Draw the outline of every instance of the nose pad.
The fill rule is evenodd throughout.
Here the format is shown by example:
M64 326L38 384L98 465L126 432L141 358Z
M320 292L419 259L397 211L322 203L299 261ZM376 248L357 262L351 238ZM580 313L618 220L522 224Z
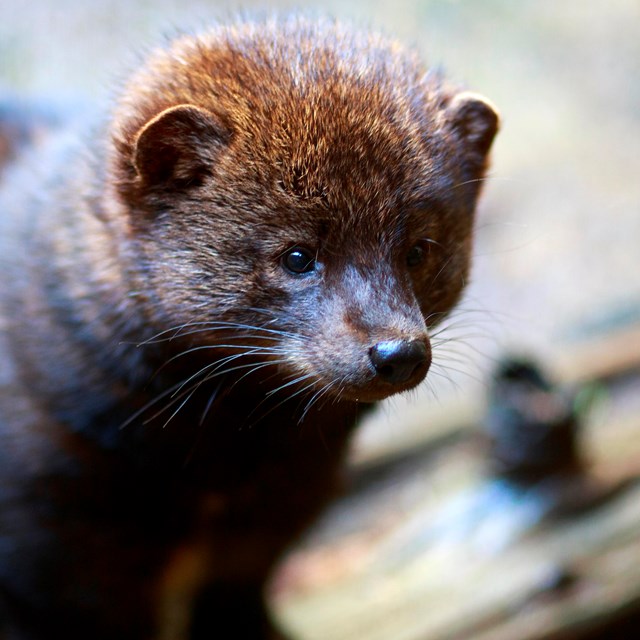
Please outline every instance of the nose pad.
M431 352L429 344L423 340L393 340L379 342L370 349L370 359L379 378L391 384L400 384L408 382L417 374L419 370L423 370L422 375L425 375L431 362Z

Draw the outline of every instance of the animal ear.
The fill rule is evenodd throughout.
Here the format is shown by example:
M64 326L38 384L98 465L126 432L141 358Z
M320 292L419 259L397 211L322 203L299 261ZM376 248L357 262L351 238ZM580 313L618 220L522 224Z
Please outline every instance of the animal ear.
M465 91L455 95L447 107L445 113L445 118L450 128L462 144L462 150L465 160L465 164L474 172L481 173L485 167L488 153L499 127L499 115L494 105L484 97L472 92Z
M211 112L189 104L171 107L163 111L147 122L139 131L134 141L133 152L133 164L140 180L144 186L148 187L166 184L188 186L200 183L213 164L220 147L228 142L229 132Z

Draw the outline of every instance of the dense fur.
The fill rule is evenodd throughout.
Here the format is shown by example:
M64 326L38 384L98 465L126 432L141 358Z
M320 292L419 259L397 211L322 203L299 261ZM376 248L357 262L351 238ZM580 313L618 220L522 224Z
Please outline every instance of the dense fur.
M487 101L449 86L396 43L336 25L293 18L216 28L199 37L185 36L153 55L128 83L107 126L96 132L86 146L55 144L39 155L43 170L36 176L33 157L9 172L0 202L0 267L4 276L0 300L0 588L9 638L206 638L232 627L237 638L276 638L262 604L262 587L279 555L334 493L348 440L363 406L420 383L430 364L428 332L456 303L467 277L475 205L498 118Z

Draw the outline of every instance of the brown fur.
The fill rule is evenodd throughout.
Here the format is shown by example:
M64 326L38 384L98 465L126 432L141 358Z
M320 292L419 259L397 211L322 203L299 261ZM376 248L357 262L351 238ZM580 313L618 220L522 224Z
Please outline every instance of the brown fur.
M456 303L467 277L475 204L498 119L487 101L446 84L398 44L327 22L289 18L259 23L244 22L181 38L154 54L127 84L108 124L86 148L57 147L42 159L44 177L18 170L0 200L1 269L8 276L0 296L0 588L11 638L205 638L230 628L240 638L277 638L263 609L261 589L278 556L336 491L340 467L357 417L367 404L420 383L430 363L428 332ZM393 379L373 355L389 345L421 346L408 374ZM313 267L297 275L287 267L288 251L301 246Z

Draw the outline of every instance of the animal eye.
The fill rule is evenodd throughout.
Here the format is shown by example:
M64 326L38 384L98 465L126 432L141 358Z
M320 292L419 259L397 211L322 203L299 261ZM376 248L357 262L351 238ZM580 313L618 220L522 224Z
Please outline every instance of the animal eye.
M425 257L425 250L422 244L415 244L409 251L406 256L406 263L408 267L415 267L419 265L424 261Z
M286 252L281 259L281 263L285 270L292 274L296 275L309 273L315 270L316 266L315 254L305 248L295 247Z

